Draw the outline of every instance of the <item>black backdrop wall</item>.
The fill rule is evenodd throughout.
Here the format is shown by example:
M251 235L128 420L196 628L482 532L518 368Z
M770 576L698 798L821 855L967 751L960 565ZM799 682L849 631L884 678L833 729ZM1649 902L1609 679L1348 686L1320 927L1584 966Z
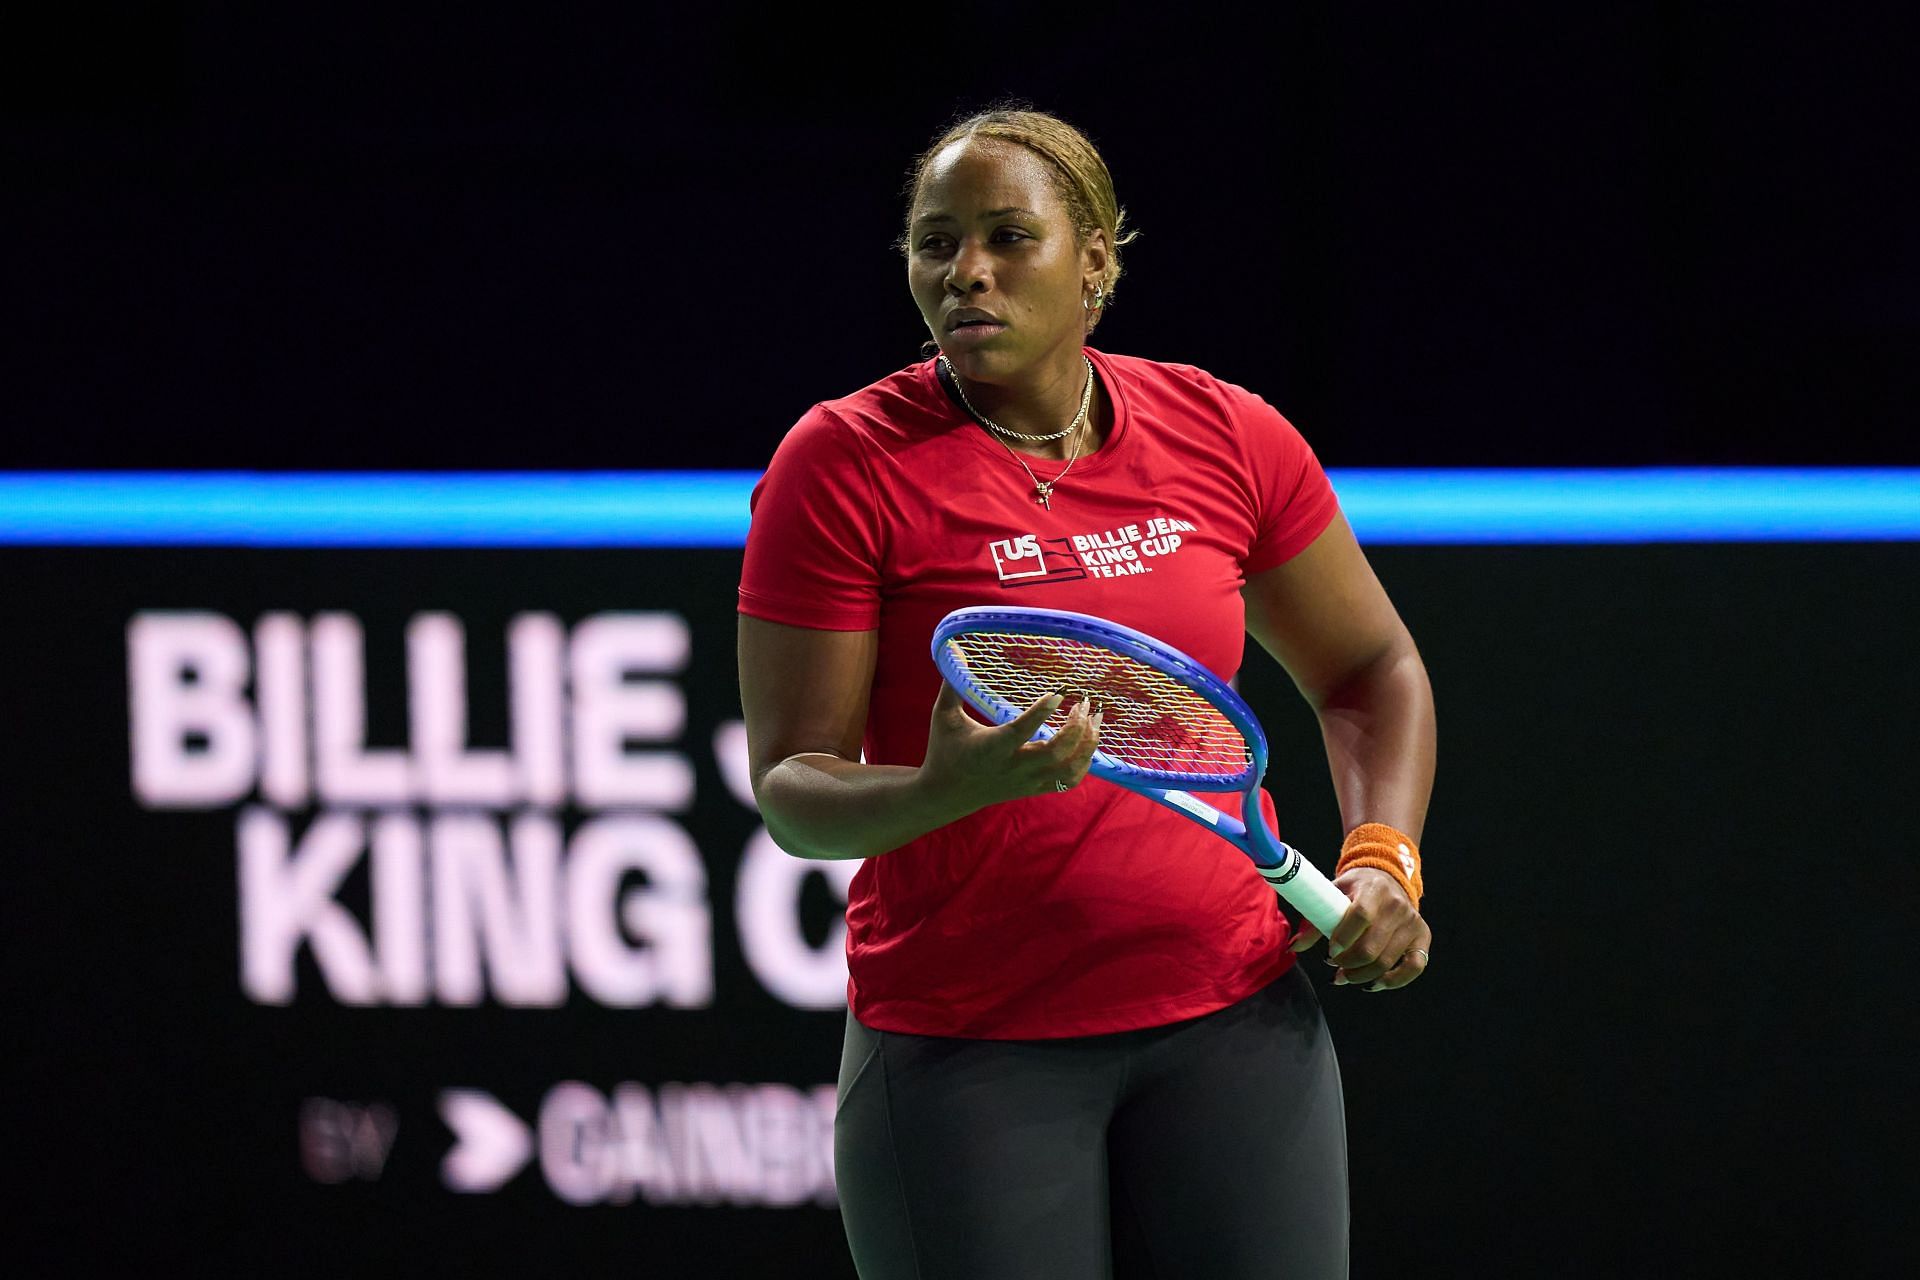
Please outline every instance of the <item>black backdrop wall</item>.
M756 468L805 406L912 359L920 334L889 243L906 161L953 111L1014 92L1078 121L1103 144L1141 238L1103 343L1212 368L1279 403L1331 465L1911 464L1919 220L1895 175L1912 102L1894 20L1770 6L1458 12L1281 5L1268 16L903 12L884 19L629 7L310 10L126 5L30 30L7 18L0 426L8 468ZM766 857L733 769L732 551L368 552L5 548L5 810L16 858L5 905L18 1256L43 1273L179 1259L286 1276L575 1268L666 1275L849 1275L820 1144L842 1013L817 1005L834 944L835 885ZM1917 1045L1906 974L1917 887L1901 807L1914 778L1916 550L1904 545L1375 549L1374 561L1425 650L1441 702L1443 761L1430 833L1435 969L1400 998L1326 990L1352 1107L1355 1274L1619 1276L1889 1266L1914 1107L1898 1073ZM417 752L415 700L462 709L475 747L520 750L511 672L562 701L589 675L644 760L543 802L471 779L382 799L379 758L321 795L269 727L238 776L153 762L165 736L220 758L234 661L284 695L287 653L332 653L332 741ZM1291 836L1322 851L1337 833L1311 726L1274 670L1245 678L1289 763L1273 780ZM261 722L319 734L321 707L265 710L266 684L240 684ZM182 684L167 645L211 665Z
M285 1276L546 1269L669 1275L850 1275L823 1156L840 1024L834 885L766 847L735 778L731 552L322 552L9 550L8 823L17 857L5 903L14 1069L17 1248L51 1271L172 1256ZM1390 1000L1321 984L1349 1092L1355 1275L1712 1275L1827 1265L1880 1275L1903 1230L1885 1196L1916 1116L1903 1075L1916 1024L1902 986L1920 887L1900 817L1920 690L1907 650L1920 614L1914 546L1381 549L1373 556L1437 675L1444 740L1430 848L1435 966L1418 986ZM306 634L314 726L365 713L365 745L428 766L432 693L460 677L418 629L423 614L460 624L472 746L538 757L539 628L509 632L526 615L551 617L575 689L609 668L580 656L593 619L648 623L615 650L625 689L684 699L684 716L629 709L622 733L691 769L586 794L583 760L597 750L574 714L563 798L543 805L502 793L361 801L338 734L315 748L306 797L269 746L218 789L163 763L170 749L218 757L234 724L211 706L254 706L267 735L286 725L283 626ZM1242 683L1275 737L1274 789L1288 836L1323 852L1339 833L1312 722L1276 667L1256 661ZM339 668L340 652L364 652L364 686ZM222 635L258 673L222 663Z
M1102 339L1116 349L1197 364L1263 392L1304 427L1331 465L1920 462L1908 423L1920 326L1920 227L1902 146L1917 103L1895 6L1458 6L1296 5L1089 12L1000 8L875 14L737 6L167 6L59 6L60 27L0 38L0 144L7 152L0 396L11 466L758 467L798 413L908 362L923 336L893 253L906 163L956 111L1015 93L1077 121L1103 146L1140 238Z

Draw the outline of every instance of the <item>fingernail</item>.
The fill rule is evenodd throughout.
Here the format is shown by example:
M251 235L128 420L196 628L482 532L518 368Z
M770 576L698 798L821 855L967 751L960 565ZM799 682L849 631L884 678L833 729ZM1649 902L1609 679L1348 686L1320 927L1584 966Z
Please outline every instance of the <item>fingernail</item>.
M1324 960L1324 963L1328 966L1338 968L1339 966L1336 960L1335 960L1330 957Z
M1333 981L1333 985L1337 986L1344 985L1348 985L1348 977L1343 973L1337 973Z
M1367 987L1365 991L1372 992L1376 992L1383 989L1383 983L1379 982L1375 982Z

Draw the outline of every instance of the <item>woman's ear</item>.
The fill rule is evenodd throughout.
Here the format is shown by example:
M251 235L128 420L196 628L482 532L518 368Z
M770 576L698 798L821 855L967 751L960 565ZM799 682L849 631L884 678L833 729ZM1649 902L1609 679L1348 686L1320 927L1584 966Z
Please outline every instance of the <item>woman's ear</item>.
M1111 261L1111 246L1104 228L1095 228L1088 236L1082 250L1084 278L1089 282L1089 291L1094 284L1104 288Z

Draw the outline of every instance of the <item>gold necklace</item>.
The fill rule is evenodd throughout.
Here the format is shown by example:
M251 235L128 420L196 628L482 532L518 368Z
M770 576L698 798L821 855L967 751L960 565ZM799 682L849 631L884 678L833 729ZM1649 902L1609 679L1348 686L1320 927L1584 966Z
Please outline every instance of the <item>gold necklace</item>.
M1050 481L1040 481L1025 460L1004 441L1000 442L1022 467L1033 481L1036 500L1046 509L1050 511L1050 495L1053 488L1071 469L1079 453L1084 433L1076 433L1073 447L1065 467Z
M1086 364L1087 378L1078 412L1066 430L1046 435L1035 435L1012 431L991 421L972 406L945 356L941 355L941 361L955 390L969 413L983 426L1002 435L1030 441L1050 441L1074 433L1074 443L1065 467L1049 481L1041 481L1022 457L1003 439L1001 443L1027 474L1034 485L1035 500L1050 512L1050 496L1053 489L1071 469L1077 459L1084 437L1077 429L1085 422L1090 407L1094 377L1094 370L1090 360L1083 352L1083 360Z
M1042 434L1018 432L1000 425L984 415L971 405L948 359L943 353L940 357L940 362L957 394L968 411L980 424L1001 436L1036 443L1043 443L1063 438L1080 426L1090 405L1093 370L1089 357L1082 353L1087 366L1088 379L1078 413L1068 427L1054 433Z

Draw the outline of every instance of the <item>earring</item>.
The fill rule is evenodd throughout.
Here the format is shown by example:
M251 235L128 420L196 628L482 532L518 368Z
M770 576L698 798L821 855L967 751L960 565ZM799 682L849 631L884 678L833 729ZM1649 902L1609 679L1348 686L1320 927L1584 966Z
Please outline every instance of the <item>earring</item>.
M1091 303L1083 296L1083 310L1090 312L1094 311L1103 306L1104 292L1102 286L1096 285Z

